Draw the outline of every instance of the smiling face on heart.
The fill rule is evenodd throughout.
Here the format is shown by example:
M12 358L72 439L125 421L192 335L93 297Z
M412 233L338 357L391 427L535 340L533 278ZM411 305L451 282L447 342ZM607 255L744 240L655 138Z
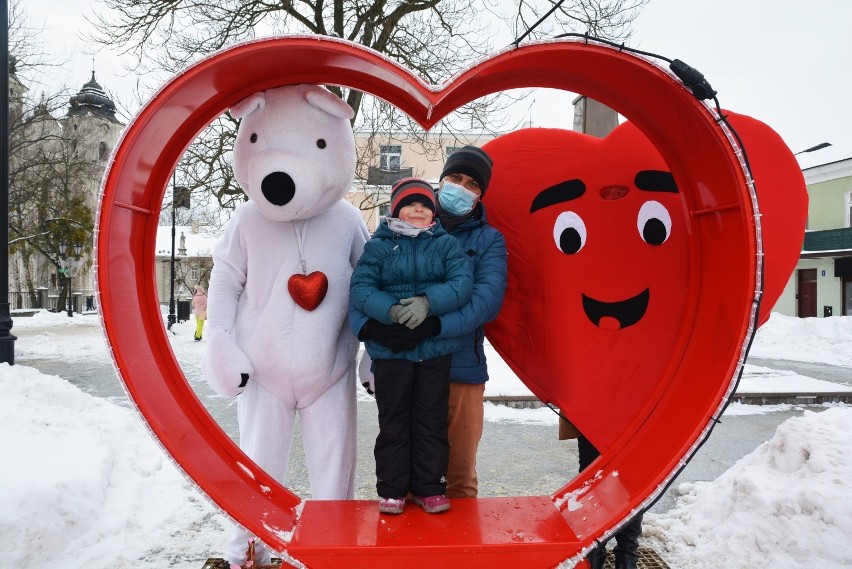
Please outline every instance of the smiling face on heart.
M509 254L509 287L500 316L487 329L488 335L510 365L541 400L555 403L598 449L604 453L633 420L656 388L672 357L686 303L689 268L686 204L667 165L651 143L631 123L624 123L604 139L561 129L527 129L501 136L484 146L495 164L485 205L491 222L505 235Z
M484 147L495 162L486 205L490 220L505 235L509 256L509 287L500 316L486 328L490 339L509 365L542 401L551 402L603 453L610 449L618 438L629 434L628 426L642 420L657 391L664 386L667 367L681 357L677 347L688 306L690 265L689 234L692 230L686 202L669 167L655 147L635 125L626 121L603 139L567 130L538 128L516 131L493 140ZM765 299L761 307L761 321L765 320L798 257L806 214L806 190L793 158L770 128L748 117L729 112L729 118L747 143L761 206L766 260Z
M567 349L578 355L577 370L591 386L599 379L619 382L627 397L648 390L647 404L602 458L601 474L585 473L560 490L544 510L528 500L529 530L549 525L539 523L543 511L559 535L550 566L585 549L660 490L707 435L741 367L739 359L751 333L758 245L746 176L728 135L715 116L665 70L624 51L584 41L557 41L516 47L483 61L440 86L430 86L399 65L368 49L340 40L312 36L263 39L229 48L192 66L166 84L125 131L105 177L97 231L98 281L104 330L124 384L152 431L184 471L229 515L275 549L293 551L309 508L248 459L204 410L171 352L157 301L153 250L163 197L181 153L212 119L253 93L293 83L340 84L380 97L428 129L456 108L492 92L525 87L544 87L583 92L631 118L667 159L646 153L623 157L630 140L608 139L600 147L578 148L591 161L569 175L543 180L528 164L509 191L517 194L518 204L512 216L495 214L502 222L523 223L528 232L526 251L510 253L510 267L526 263L535 279L523 281L532 293L523 301L536 321L522 321L524 309L511 296L505 312L516 335L494 345L516 341L532 350L513 361L516 371L531 361L535 372L518 374L538 393L562 406L584 407L587 397L570 402L569 378L561 372ZM459 564L474 544L460 542L461 528L477 527L479 508L471 508L469 518L457 513L435 538L457 544L456 554L447 551L448 564ZM387 532L380 526L357 528L358 544L378 543ZM581 509L566 506L566 493L582 487ZM654 369L664 370L655 391L644 382ZM335 549L334 534L320 531L323 548ZM666 162L678 182L678 193L668 184ZM387 555L414 554L394 545ZM620 174L614 183L605 176L612 167ZM515 289L525 273L516 273L509 285ZM625 164L612 166L612 157L620 153ZM315 529L321 530L329 517L320 517ZM608 435L599 428L598 445ZM507 535L501 527L488 535ZM493 187L485 200L497 199ZM688 283L682 293L675 283Z

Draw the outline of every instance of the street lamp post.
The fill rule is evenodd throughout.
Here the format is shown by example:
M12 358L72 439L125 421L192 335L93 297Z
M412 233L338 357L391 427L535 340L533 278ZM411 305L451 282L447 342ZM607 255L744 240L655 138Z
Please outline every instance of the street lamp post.
M58 245L60 257L61 256L65 266L61 269L68 283L68 293L67 314L69 317L73 317L72 284L72 274L70 264L70 259L66 257L66 253L68 250L68 244L63 240ZM76 257L79 258L83 247L82 243L75 243L73 246Z
M0 0L0 57L0 114L0 361L14 366L14 344L16 337L10 333L13 323L11 316L8 295L9 266L8 262L9 234L9 167L8 163L9 153L9 85L8 0Z
M173 173L173 201L171 225L171 248L170 271L170 292L168 322L167 328L170 332L176 321L175 306L174 284L175 280L175 246L176 224L176 209L179 207L189 208L189 189L185 187L180 187L176 186L176 181Z

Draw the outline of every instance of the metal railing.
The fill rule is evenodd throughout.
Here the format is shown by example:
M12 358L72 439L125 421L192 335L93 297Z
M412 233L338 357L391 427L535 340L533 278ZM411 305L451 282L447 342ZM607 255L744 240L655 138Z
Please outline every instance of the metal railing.
M31 310L46 309L53 312L67 310L67 296L62 306L57 306L59 298L58 293L49 291L46 289L38 289L35 295L35 299L28 291L10 291L8 295L8 299L10 310ZM74 312L81 312L87 309L87 297L92 296L92 300L94 304L94 292L82 291L75 291L72 295L72 303L74 308Z

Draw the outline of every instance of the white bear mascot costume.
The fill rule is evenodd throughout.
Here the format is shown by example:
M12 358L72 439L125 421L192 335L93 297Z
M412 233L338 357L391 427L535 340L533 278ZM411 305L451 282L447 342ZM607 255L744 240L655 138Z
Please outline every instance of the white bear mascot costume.
M313 499L353 499L356 449L355 374L358 343L346 324L350 276L369 236L359 210L342 199L351 186L355 168L355 145L351 126L352 108L325 89L315 85L294 85L252 94L230 110L241 121L232 154L235 177L250 199L237 207L214 251L208 299L209 346L202 362L202 374L219 395L237 396L241 449L276 480L284 484L297 410L300 415L302 436ZM245 560L249 534L239 528L225 550L225 560L238 564ZM268 560L270 553L258 545L257 562Z

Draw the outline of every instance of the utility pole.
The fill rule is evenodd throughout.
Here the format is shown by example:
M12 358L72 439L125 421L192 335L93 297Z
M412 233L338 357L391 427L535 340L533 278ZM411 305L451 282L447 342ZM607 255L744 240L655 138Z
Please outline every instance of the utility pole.
M175 246L176 224L176 209L179 207L184 207L188 209L190 207L189 198L189 189L185 187L180 187L176 186L176 172L173 172L173 185L172 208L171 231L171 249L170 272L170 290L169 309L167 330L172 331L171 329L176 321L174 288L175 274Z
M3 133L0 137L0 257L0 327L0 363L4 362L14 366L14 344L16 337L10 333L13 323L10 312L9 299L9 142L9 67L8 0L0 0L0 40L3 52L0 56L0 107L2 114L0 121Z

